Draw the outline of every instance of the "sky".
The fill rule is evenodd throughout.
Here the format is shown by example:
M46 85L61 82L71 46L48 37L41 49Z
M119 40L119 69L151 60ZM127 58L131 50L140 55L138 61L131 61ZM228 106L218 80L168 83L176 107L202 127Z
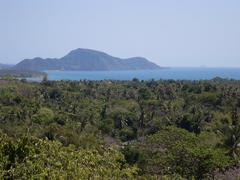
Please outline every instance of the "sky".
M26 58L42 57L43 58L58 58L64 56L70 51L77 48L85 48L103 51L114 56L124 58L138 56L142 56L156 63L161 66L188 67L197 67L201 66L210 67L240 67L240 0L234 0L7 0L6 0L0 0L0 63L10 64L14 64Z

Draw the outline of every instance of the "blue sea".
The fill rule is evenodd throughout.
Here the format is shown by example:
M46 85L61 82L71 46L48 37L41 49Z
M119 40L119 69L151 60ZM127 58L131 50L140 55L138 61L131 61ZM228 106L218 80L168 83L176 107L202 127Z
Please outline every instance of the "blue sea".
M133 78L137 78L141 80L152 80L150 79L158 80L162 79L165 80L169 79L178 80L200 80L211 79L217 77L240 80L240 68L166 68L158 70L142 70L120 71L45 71L48 75L48 80L132 80Z

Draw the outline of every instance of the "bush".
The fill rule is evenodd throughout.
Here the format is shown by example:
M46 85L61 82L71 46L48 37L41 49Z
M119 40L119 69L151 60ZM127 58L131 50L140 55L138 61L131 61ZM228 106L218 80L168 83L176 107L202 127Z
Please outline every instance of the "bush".
M44 124L46 125L52 123L54 119L54 114L52 110L48 108L42 108L32 117L32 121L35 123L40 124Z
M144 174L157 175L155 174L162 175L173 174L175 173L180 175L185 178L189 178L194 177L197 179L201 179L210 175L215 169L220 168L225 168L233 163L230 157L225 155L225 151L207 146L199 143L201 141L195 135L185 130L174 127L165 127L155 134L147 137L144 141L134 146L140 154L138 163L142 170Z
M133 140L136 136L136 134L132 128L126 127L122 129L121 128L119 135L121 140L124 141L128 141Z
M64 147L62 144L56 141L49 141L36 139L28 137L19 139L15 141L0 133L0 179L72 179L133 179L137 171L137 168L128 166L124 161L123 155L118 151L111 148L103 148L100 150L89 149L83 150L85 149L78 150L73 146Z

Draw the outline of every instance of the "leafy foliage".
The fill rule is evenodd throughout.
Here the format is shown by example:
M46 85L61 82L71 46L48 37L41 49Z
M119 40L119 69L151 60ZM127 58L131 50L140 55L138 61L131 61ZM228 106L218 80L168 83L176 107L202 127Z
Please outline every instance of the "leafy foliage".
M70 179L113 178L133 178L137 171L137 169L133 167L129 167L124 164L124 158L122 154L111 148L102 148L101 150L85 149L80 149L78 150L73 146L64 147L61 143L42 140L26 137L16 141L7 138L3 135L1 135L0 158L0 165L1 169L0 174L0 178L9 179L46 179L44 178L53 179Z
M240 81L216 78L208 81L175 81L171 80L163 81L142 81L135 79L127 81L50 81L46 79L40 83L21 81L9 78L0 79L0 128L2 132L0 136L0 171L1 179L95 179L99 178L110 179L129 179L133 178L146 179L179 179L183 178L192 179L213 179L218 171L217 177L221 177L237 169L239 164L240 121L239 117L240 99ZM236 174L235 179L240 175Z

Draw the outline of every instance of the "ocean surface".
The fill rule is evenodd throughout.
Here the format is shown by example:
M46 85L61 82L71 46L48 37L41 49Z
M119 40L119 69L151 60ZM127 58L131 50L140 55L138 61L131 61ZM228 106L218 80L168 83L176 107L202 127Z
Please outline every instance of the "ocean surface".
M141 80L152 80L150 79L158 80L162 79L167 80L165 79L182 80L198 80L211 79L217 77L225 78L230 79L236 79L240 80L240 68L164 68L166 69L154 70L142 70L120 71L45 71L48 75L48 80L132 80L133 78L137 78Z

